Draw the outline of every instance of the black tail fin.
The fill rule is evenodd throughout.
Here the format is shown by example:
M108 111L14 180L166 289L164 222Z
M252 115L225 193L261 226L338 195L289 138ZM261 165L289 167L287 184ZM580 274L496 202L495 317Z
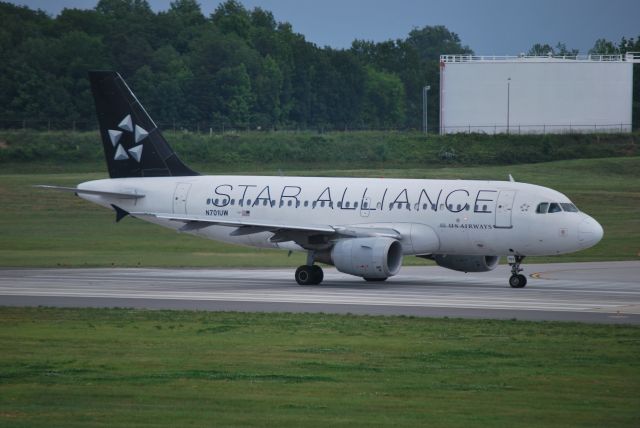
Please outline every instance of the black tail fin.
M109 174L111 178L163 176L193 176L198 174L182 163L164 138L154 122L120 75L111 71L90 71L89 75Z

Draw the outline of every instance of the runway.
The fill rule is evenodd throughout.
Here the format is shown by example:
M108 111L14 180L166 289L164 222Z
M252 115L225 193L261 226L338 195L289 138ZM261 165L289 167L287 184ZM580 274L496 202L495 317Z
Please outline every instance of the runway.
M525 289L512 289L508 286L509 268L501 265L493 272L466 274L437 267L404 267L398 275L382 283L367 283L359 278L343 274L331 268L325 268L325 280L321 286L299 287L292 278L294 269L0 269L0 306L121 307L230 311L313 312L502 319L576 321L584 322L640 324L640 262L590 263L524 265L529 282Z

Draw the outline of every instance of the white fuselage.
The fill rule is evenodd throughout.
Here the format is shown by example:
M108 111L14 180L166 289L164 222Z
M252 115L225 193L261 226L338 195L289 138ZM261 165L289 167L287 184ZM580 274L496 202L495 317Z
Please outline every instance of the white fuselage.
M571 203L566 196L549 188L523 183L504 181L395 179L373 178L278 177L268 176L190 176L107 179L81 183L80 189L144 194L140 199L122 199L112 196L80 194L82 198L107 207L113 204L131 213L146 212L205 217L211 220L249 220L290 225L317 225L391 229L399 231L404 254L516 255L552 255L577 251L594 245L602 238L602 229L596 221L582 212L536 213L539 203ZM235 235L236 227L214 224L188 232L204 237L221 241L258 247L304 250L294 242L272 242L273 231ZM144 219L177 230L185 224L167 219Z

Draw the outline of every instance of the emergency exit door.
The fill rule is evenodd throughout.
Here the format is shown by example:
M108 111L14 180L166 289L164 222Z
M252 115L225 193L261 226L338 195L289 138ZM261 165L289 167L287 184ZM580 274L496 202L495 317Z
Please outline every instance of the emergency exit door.
M516 191L514 190L500 190L496 203L495 218L495 228L512 228L512 209Z
M188 195L191 185L192 184L186 183L178 183L175 189L173 199L173 214L186 214L187 210L186 206Z

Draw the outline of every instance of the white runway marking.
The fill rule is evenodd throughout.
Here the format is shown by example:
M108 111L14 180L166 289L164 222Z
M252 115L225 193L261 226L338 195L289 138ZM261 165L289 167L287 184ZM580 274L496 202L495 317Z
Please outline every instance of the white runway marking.
M325 269L325 280L322 286L300 287L294 282L293 269L0 269L0 305L54 305L121 306L211 309L345 312L451 316L462 317L588 320L604 322L640 322L640 262L609 262L601 263L526 265L531 277L525 289L512 289L507 286L508 267L501 266L493 272L472 274L459 273L436 267L404 267L400 274L383 283L367 283L358 278L342 274L332 269Z

